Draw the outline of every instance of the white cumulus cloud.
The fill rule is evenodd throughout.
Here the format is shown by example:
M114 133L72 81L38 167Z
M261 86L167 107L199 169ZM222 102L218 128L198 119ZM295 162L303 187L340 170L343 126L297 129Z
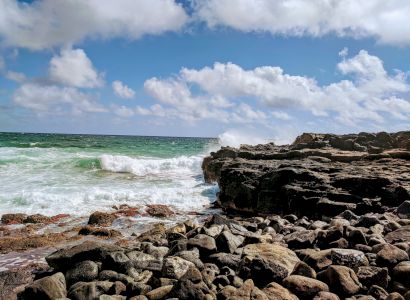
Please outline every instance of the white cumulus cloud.
M89 0L70 0L66 1L44 0L39 0L28 3L15 0L0 0L0 37L7 46L22 47L37 50L46 49L56 46L71 45L88 38L99 38L103 39L121 37L136 39L146 34L159 34L169 31L177 31L182 28L189 18L182 6L173 0L121 0L111 1Z
M349 36L357 38L372 37L383 43L395 44L399 45L410 44L410 26L406 26L410 12L410 2L406 0L313 0L260 0L256 1L242 0L193 0L197 18L207 23L209 27L225 26L246 32L268 32L274 34L290 36L322 36L328 34L335 34L339 36Z
M73 114L89 113L106 112L107 110L95 100L92 95L82 92L75 88L69 87L63 87L52 85L45 85L34 83L24 83L13 93L13 103L19 106L33 111L40 114L63 114L67 112L67 107Z
M319 118L334 119L344 126L355 126L361 122L384 123L387 118L410 119L410 86L407 80L406 73L398 71L390 75L385 69L381 59L363 50L351 58L343 57L337 68L341 75L346 76L343 80L326 85L321 85L313 78L287 74L282 68L275 66L264 66L248 70L231 63L216 63L211 67L207 67L200 69L182 69L178 76L164 79L152 78L146 81L144 86L147 93L164 106L163 110L169 116L193 121L205 119L214 119L220 122L251 123L270 124L273 118L285 121L292 119L292 114L298 111L307 111ZM230 104L225 106L215 105L214 99L219 99L218 103L222 102ZM140 108L142 113L149 114L151 109Z
M118 80L117 80L112 83L112 87L115 94L121 98L127 99L131 99L134 98L135 95L135 91L134 90L130 88L122 82Z
M67 48L61 50L61 53L52 57L49 67L49 76L51 80L57 83L70 86L84 88L90 88L99 87L103 85L102 75L97 72L90 60L82 49L73 49Z

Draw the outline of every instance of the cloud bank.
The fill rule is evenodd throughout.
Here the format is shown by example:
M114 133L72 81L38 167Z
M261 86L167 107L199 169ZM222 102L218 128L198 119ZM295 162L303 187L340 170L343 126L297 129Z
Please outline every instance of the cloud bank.
M192 121L204 119L214 119L220 122L255 123L270 124L273 119L290 120L292 112L306 111L317 117L335 120L345 126L355 126L362 122L384 123L388 118L406 120L410 119L409 85L406 73L397 70L395 74L388 74L379 58L363 50L355 56L350 58L343 57L341 62L337 64L337 69L346 79L326 85L319 85L314 78L287 74L282 68L275 66L263 66L248 70L232 63L216 63L211 67L206 67L198 70L183 68L177 76L163 79L153 78L147 80L144 85L146 93L158 102L155 111L151 108L139 108L137 113L156 116L160 107L162 116L174 117Z
M408 17L410 13L410 2L406 0L370 0L279 0L275 1L267 0L250 1L246 0L194 0L196 18L205 22L211 28L222 26L246 32L267 32L275 35L296 36L309 36L318 37L328 34L334 34L338 36L347 36L357 38L372 37L383 43L399 45L410 45L410 27L403 25L408 23Z
M76 44L88 38L101 39L124 38L134 40L146 35L156 35L171 31L179 31L185 26L195 30L197 22L205 22L209 28L227 27L244 32L266 32L275 35L294 36L298 37L305 36L319 37L330 34L342 37L365 38L373 38L382 43L397 45L410 45L410 27L406 26L410 12L410 2L406 0L314 0L260 0L256 1L242 0L193 0L188 2L186 10L174 0L119 0L115 1L81 0L58 1L52 0L39 0L28 3L15 0L0 0L0 36L2 43L8 46L39 50L59 46Z
M14 0L0 0L0 36L6 45L14 47L21 47L36 50L47 49L55 46L70 45L77 43L87 38L94 38L107 39L121 37L132 39L137 39L146 34L161 34L168 31L179 31L188 20L188 15L182 7L173 0L118 0L114 1L82 0L57 1L53 0L38 0L31 3L25 3Z

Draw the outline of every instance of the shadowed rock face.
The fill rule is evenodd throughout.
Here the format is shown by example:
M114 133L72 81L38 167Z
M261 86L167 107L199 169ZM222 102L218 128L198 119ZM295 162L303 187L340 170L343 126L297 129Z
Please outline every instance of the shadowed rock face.
M219 202L223 208L244 212L261 213L292 213L311 217L334 216L348 209L361 214L368 212L384 212L396 207L406 200L410 199L410 132L402 132L390 134L382 132L375 134L364 133L347 135L313 134L306 133L298 137L292 145L278 146L271 144L252 146L245 145L237 149L225 147L204 159L203 168L205 179L209 182L218 182L220 188Z

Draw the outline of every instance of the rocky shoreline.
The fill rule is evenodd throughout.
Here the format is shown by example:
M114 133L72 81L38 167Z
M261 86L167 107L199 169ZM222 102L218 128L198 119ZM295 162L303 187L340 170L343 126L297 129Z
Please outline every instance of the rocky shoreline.
M61 248L46 257L47 264L32 265L0 273L0 299L150 299L364 299L410 299L410 131L393 134L381 133L375 134L361 133L356 135L302 134L292 145L282 146L273 145L243 146L238 149L226 147L212 154L204 160L203 167L205 180L219 183L218 202L225 213L210 216L203 222L185 221L169 228L159 223L145 233L124 239L114 239L115 234L109 226L117 215L98 212L89 217L88 225L78 229L91 238L83 242ZM152 207L150 213L165 217L169 212L166 207ZM132 213L129 208L121 207L122 213ZM2 217L3 224L9 222L11 216ZM23 223L28 216L20 216ZM0 236L0 246L4 237Z

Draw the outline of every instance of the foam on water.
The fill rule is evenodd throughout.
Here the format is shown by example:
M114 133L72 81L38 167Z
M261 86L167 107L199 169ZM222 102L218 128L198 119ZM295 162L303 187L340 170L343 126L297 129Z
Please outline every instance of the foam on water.
M182 156L168 159L150 158L140 157L142 158L132 158L127 156L111 155L102 155L100 159L100 164L102 169L108 171L119 173L131 173L135 175L141 176L157 174L157 175L164 174L189 174L198 172L198 167L204 157L198 156Z
M35 147L34 141L31 147L0 147L0 177L2 181L0 188L0 215L4 213L21 212L30 214L37 213L48 215L66 213L76 216L84 216L96 210L110 210L113 205L126 204L130 205L167 204L183 211L199 211L214 201L217 187L204 183L201 168L202 159L209 149L207 144L203 141L203 147L196 146L195 151L189 149L191 140L156 142L162 153L150 146L145 146L149 151L132 150L132 147L119 147L113 138L114 147L47 147ZM169 153L172 142L177 143L178 148ZM158 152L157 158L153 155Z

